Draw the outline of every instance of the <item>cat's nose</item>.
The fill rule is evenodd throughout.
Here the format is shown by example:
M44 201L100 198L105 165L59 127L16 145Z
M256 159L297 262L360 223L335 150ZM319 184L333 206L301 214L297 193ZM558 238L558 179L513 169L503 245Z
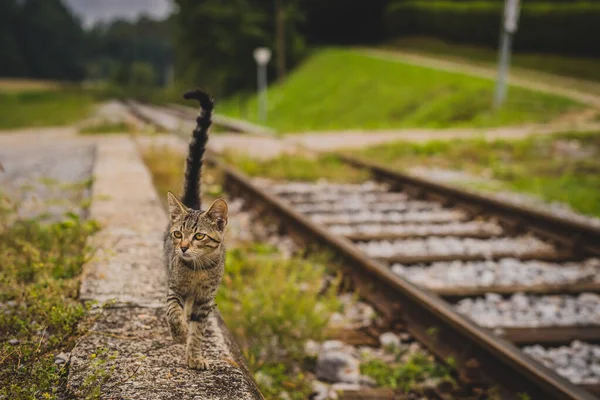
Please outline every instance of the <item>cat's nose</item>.
M189 247L185 246L181 246L180 248L183 254L184 253L188 250Z

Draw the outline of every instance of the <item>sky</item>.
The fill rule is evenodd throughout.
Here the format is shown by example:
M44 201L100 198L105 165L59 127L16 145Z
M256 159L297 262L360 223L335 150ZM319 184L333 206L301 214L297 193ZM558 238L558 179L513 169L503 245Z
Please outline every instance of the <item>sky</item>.
M86 28L98 21L103 21L113 19L117 17L128 19L134 19L141 14L144 13L154 17L163 17L169 14L172 9L172 2L169 0L65 0L65 3L69 5L74 12L81 17Z

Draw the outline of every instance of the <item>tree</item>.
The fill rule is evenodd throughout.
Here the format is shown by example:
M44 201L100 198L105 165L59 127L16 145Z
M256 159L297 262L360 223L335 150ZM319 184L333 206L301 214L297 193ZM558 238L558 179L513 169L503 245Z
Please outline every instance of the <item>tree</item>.
M123 84L129 83L129 73L133 63L140 62L150 65L156 79L151 84L164 83L164 79L173 59L171 24L171 20L155 20L143 15L137 21L115 20L109 23L101 23L95 26L87 34L88 64L88 71L92 71L96 78L107 78L116 79Z
M23 59L27 66L27 71L29 75L40 78L77 80L83 78L85 72L83 55L84 33L80 22L60 0L25 0L20 8L18 22L15 28L15 37L22 54Z
M16 0L1 0L0 5L0 76L19 76L27 71L18 42L15 36L15 25L17 24L19 16L19 8Z
M262 46L275 47L275 1L253 0L176 0L178 11L174 18L176 22L176 74L184 80L204 87L219 96L227 95L239 91L249 90L255 87L256 77L256 66L251 53L257 47ZM285 5L286 27L286 61L291 64L299 59L298 55L304 50L303 41L295 26L299 19L299 8L294 7L298 0L286 0ZM270 63L270 71L274 72L274 63Z

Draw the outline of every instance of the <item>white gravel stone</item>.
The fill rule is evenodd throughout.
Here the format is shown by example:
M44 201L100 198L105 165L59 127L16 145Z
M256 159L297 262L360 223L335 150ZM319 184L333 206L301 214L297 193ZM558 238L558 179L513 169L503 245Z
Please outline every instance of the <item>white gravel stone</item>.
M316 380L315 380L311 382L312 389L312 393L313 397L310 397L314 400L326 400L330 398L329 396L330 386L329 384Z
M392 266L392 271L416 284L429 288L464 287L475 287L495 285L537 285L564 284L582 282L600 282L600 258L593 258L577 262L557 263L538 261L523 261L513 258L507 258L496 261L484 261L468 262L458 261L433 263L429 266L407 266L396 264Z
M311 194L315 192L322 193L330 193L339 195L347 193L372 193L387 192L389 188L387 185L372 181L368 181L360 184L344 184L334 183L323 180L316 182L296 182L274 183L264 180L255 180L262 185L266 185L267 190L278 195L305 194Z
M360 383L360 375L359 360L349 353L342 350L327 350L322 348L317 359L316 372L316 378L331 382Z
M382 201L378 203L364 202L357 198L352 198L351 201L343 200L336 202L308 203L300 204L296 205L296 209L300 212L308 214L326 213L339 214L344 214L361 211L365 211L381 213L415 211L422 211L437 210L443 207L438 203L423 201L389 202Z
M348 293L337 296L343 306L343 313L337 312L333 313L328 322L328 327L335 329L358 329L369 326L373 321L376 316L376 313L372 306L366 303L356 300L352 294Z
M379 340L382 347L387 348L400 348L401 342L400 338L395 334L392 332L385 332L379 336Z
M350 224L364 224L381 223L385 224L406 223L428 223L455 222L464 220L468 217L464 211L451 209L449 210L441 209L432 211L421 211L393 212L386 213L378 212L362 211L354 213L334 214L314 214L310 215L311 220L316 223L331 225Z
M305 354L309 356L315 357L317 356L319 352L321 347L319 343L311 339L310 339L305 342L304 349Z
M523 351L530 356L569 380L573 383L578 384L600 384L600 359L594 355L600 351L600 345L578 341L574 341L569 346L565 346L550 348L545 348L539 345L527 346L523 348Z
M493 257L513 255L520 256L535 253L554 254L555 250L552 246L532 236L526 235L518 237L498 238L485 240L481 239L446 237L432 237L421 239L411 239L407 240L358 242L357 246L370 257L412 256L435 255L480 255L486 257Z
M392 203L402 203L409 200L409 196L405 193L391 192L363 193L346 193L342 194L327 192L322 193L318 192L309 192L301 194L290 194L279 197L283 201L294 205L313 204L327 204L348 203L379 204L383 202Z
M479 324L489 328L500 327L530 327L600 325L600 296L593 293L586 293L575 296L562 295L548 296L537 296L517 293L506 300L497 295L489 294L485 297L474 299L467 298L460 301L455 305L457 311L469 317Z

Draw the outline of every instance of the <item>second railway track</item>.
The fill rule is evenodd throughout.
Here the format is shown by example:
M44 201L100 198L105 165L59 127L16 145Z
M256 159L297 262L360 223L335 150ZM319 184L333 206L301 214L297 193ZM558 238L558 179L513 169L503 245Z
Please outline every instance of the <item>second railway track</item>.
M409 332L440 359L455 358L462 382L476 385L499 384L511 393L526 393L533 399L594 399L600 391L600 327L600 229L409 176L345 156L344 160L356 168L368 169L374 180L361 185L285 183L258 184L212 155L207 160L222 169L226 191L278 218L280 224L307 247L318 246L333 250L340 259L355 288L386 318Z

